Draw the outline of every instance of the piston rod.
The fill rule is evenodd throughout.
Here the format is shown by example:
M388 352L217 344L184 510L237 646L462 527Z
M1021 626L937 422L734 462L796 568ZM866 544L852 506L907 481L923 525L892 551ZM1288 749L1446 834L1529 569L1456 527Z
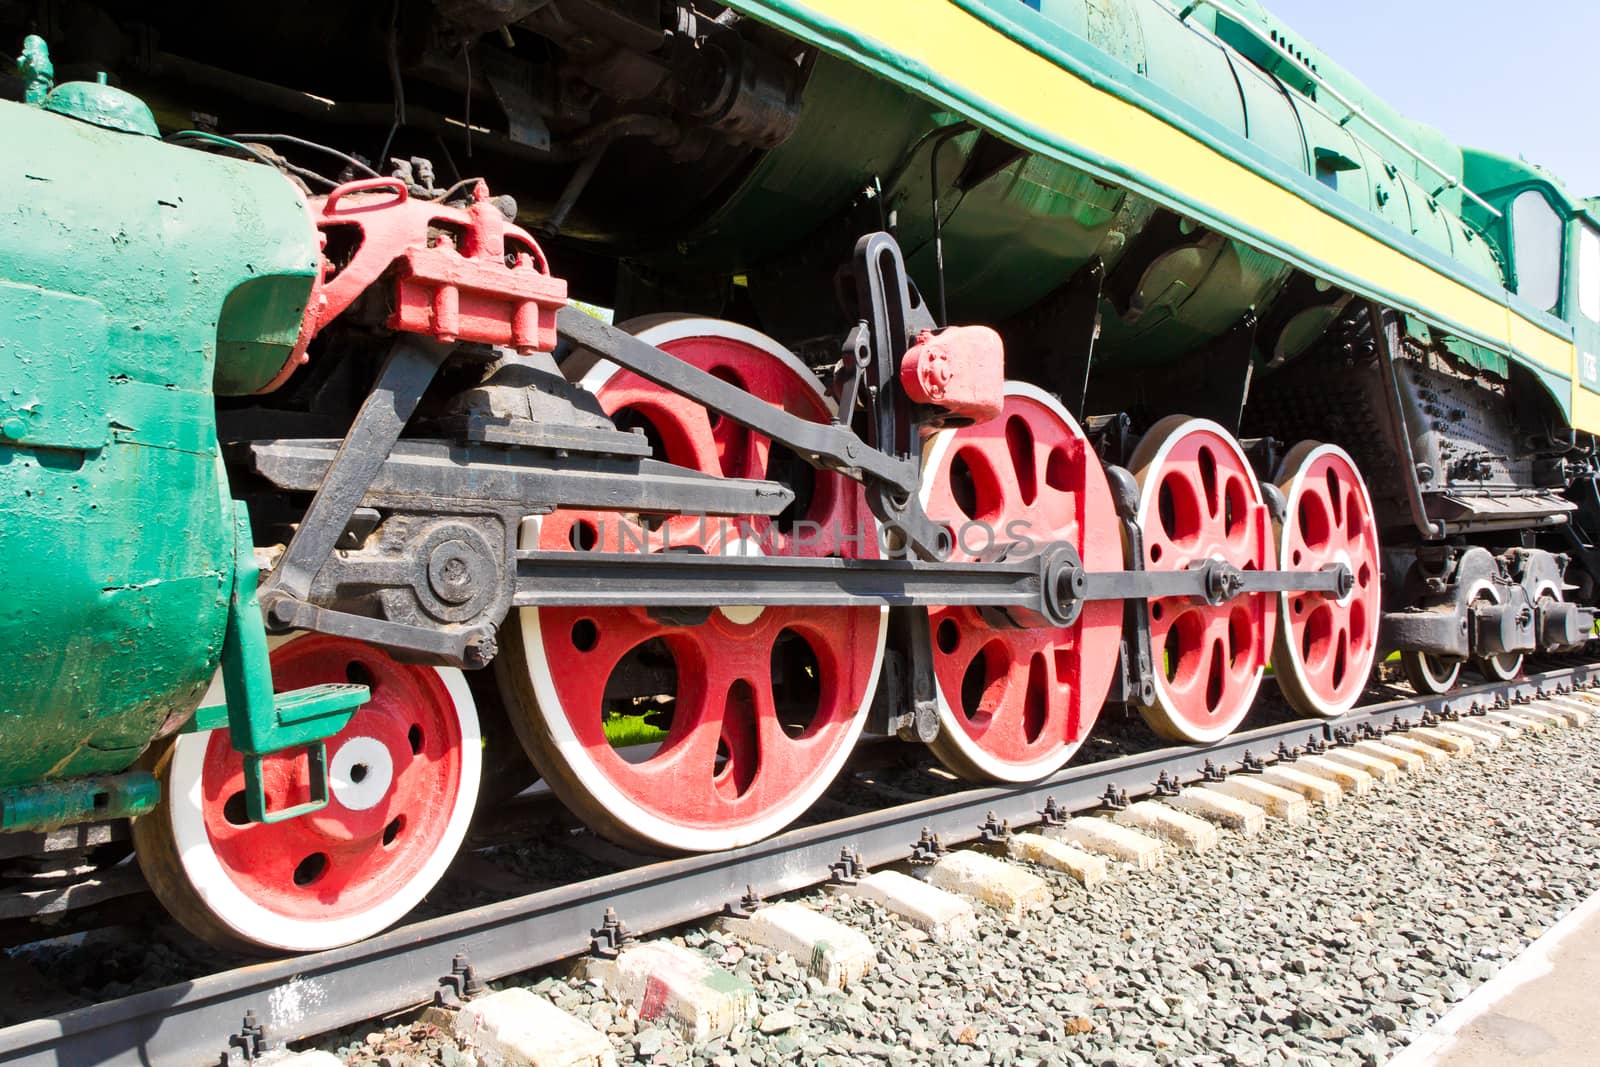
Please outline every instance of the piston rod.
M1027 557L986 562L934 562L917 560L722 556L685 552L609 553L529 550L517 554L516 607L655 607L710 608L729 606L977 606L1028 611L1059 624L1070 621L1080 604L1091 601L1188 597L1214 604L1251 594L1304 592L1344 597L1354 582L1349 568L1339 563L1315 571L1242 571L1216 559L1182 572L1084 571L1070 546L1058 545Z

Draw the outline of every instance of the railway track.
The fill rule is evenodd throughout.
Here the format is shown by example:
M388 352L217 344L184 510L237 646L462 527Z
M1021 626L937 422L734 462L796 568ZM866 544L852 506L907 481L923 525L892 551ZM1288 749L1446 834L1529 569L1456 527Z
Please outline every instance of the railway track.
M1600 684L1600 663L1546 670L1519 680L1367 705L1334 720L1297 720L1246 731L1207 747L1169 747L1076 766L1026 787L968 789L807 826L735 851L657 861L400 927L350 947L241 967L0 1029L0 1061L8 1064L244 1062L287 1043L458 994L468 966L477 981L488 981L592 951L612 914L633 935L661 930L713 915L753 892L765 898L828 882L846 852L866 868L904 861L933 837L945 847L976 841L1001 822L1014 829L1038 823L1047 807L1066 814L1101 807L1110 792L1137 798L1157 792L1157 781L1196 782L1213 772L1274 760L1279 752L1314 740L1334 745L1439 718L1467 717L1494 708Z

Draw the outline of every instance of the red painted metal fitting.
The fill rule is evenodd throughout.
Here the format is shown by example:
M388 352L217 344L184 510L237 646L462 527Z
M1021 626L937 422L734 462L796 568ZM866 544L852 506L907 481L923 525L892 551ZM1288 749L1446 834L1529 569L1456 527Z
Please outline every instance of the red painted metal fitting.
M924 330L903 358L900 369L901 382L912 402L935 406L980 423L999 416L1004 400L1004 344L997 332L986 326L947 327L939 332Z
M332 191L321 203L315 218L328 246L352 251L344 263L326 262L314 330L324 328L366 291L387 277L394 279L395 297L387 325L393 330L431 335L444 342L467 341L515 347L519 352L550 351L557 345L555 314L567 301L567 282L552 275L545 254L530 234L508 221L490 200L486 185L477 182L467 207L411 198L404 182L389 177L351 181Z

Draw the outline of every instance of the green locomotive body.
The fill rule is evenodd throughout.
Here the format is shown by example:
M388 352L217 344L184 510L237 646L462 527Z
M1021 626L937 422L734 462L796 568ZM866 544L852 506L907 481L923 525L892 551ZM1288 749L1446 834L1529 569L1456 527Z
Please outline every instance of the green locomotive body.
M0 636L7 650L0 787L124 772L155 738L176 729L193 713L219 665L235 571L235 515L214 431L216 396L253 365L283 366L296 341L317 266L317 249L302 197L282 177L263 168L162 144L147 109L116 89L92 84L59 87L38 105L0 104L8 152L0 183L5 209L3 384L0 405L6 485L0 532L6 551ZM101 799L110 814L137 814L154 802L154 791L124 781ZM8 829L33 822L36 812L5 803Z

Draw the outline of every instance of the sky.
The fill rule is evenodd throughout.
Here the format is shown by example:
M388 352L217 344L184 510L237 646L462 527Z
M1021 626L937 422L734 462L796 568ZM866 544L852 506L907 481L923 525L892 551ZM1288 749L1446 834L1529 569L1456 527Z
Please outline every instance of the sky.
M1553 171L1576 197L1600 196L1600 3L1595 0L1264 0L1264 5L1303 38L1321 49L1404 115L1439 128L1455 142L1527 158Z

